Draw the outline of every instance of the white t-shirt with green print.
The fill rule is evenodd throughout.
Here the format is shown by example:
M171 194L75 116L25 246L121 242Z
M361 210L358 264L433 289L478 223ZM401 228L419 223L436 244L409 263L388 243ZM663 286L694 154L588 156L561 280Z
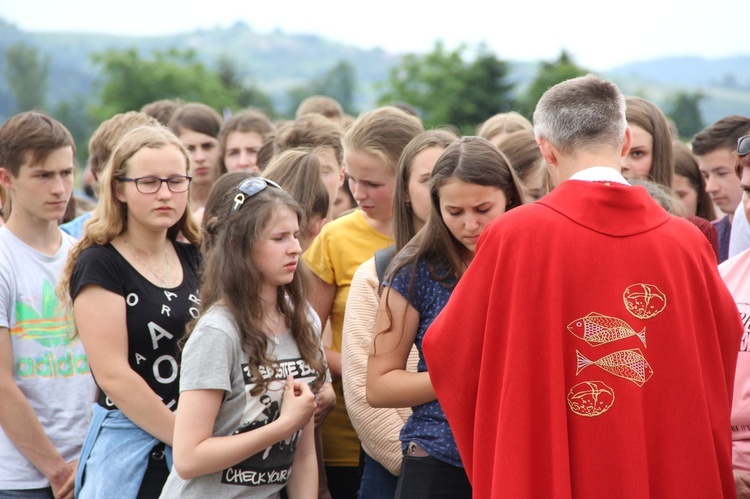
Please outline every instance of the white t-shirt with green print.
M61 231L62 245L53 257L41 253L22 242L6 227L0 227L0 327L8 328L13 352L13 374L15 382L30 403L47 435L66 462L77 459L90 421L91 405L95 396L95 387L80 339L73 338L74 324L72 310L62 308L55 291L70 249L76 240ZM49 482L19 451L0 427L0 490L40 488L49 486Z

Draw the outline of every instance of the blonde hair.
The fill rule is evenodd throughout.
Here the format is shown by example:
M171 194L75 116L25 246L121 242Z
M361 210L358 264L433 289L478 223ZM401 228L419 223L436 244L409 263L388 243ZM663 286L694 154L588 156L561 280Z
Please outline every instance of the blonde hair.
M296 111L296 118L309 114L319 114L330 120L335 120L340 123L344 115L342 107L338 101L330 97L322 95L316 95L305 98L299 105Z
M360 115L347 131L343 138L344 148L351 151L356 151L374 156L384 162L394 174L402 152L408 143L417 135L423 131L423 126L419 119L391 106L386 106Z
M530 121L520 114L514 111L504 113L500 113L493 116L488 119L477 128L477 135L491 141L496 136L500 134L508 134L522 130L534 130Z
M127 207L117 199L116 192L120 187L118 181L127 174L129 160L139 151L144 148L159 149L170 146L177 148L185 159L186 173L189 174L191 162L189 154L178 138L168 129L162 126L143 126L134 129L124 135L115 147L103 170L99 191L100 198L91 220L87 224L83 237L78 244L74 246L70 253L58 288L60 296L66 296L71 276L79 255L85 250L95 245L106 245L127 229ZM186 208L178 222L167 230L168 239L175 240L179 234L196 247L200 247L200 233L198 225L192 216L189 195Z
M89 162L92 173L98 176L109 158L113 150L122 136L129 131L138 127L148 125L155 126L159 126L160 122L155 118L142 112L129 111L129 112L117 114L101 123L89 140Z
M264 177L277 183L297 201L303 210L304 216L300 221L300 231L301 237L307 235L315 216L326 218L329 208L330 201L326 186L321 178L322 164L319 154L326 149L297 148L284 151L273 158L263 173Z
M343 132L342 128L334 124L329 120L318 114L308 114L298 118L279 127L274 140L274 147L276 153L291 149L302 147L327 147L332 150L340 166L343 162L343 149L342 140Z

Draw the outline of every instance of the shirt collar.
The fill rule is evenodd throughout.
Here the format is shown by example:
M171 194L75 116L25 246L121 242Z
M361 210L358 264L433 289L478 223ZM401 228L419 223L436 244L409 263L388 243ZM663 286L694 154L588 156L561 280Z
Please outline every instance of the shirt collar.
M574 180L594 182L613 182L626 185L630 185L627 181L618 171L611 167L595 166L577 172L570 177L569 180Z

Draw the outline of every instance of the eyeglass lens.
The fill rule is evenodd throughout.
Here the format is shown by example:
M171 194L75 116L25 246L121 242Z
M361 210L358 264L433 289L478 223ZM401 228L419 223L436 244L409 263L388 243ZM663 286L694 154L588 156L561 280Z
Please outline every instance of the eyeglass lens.
M178 176L165 179L154 177L143 177L133 180L136 184L137 189L142 193L150 194L158 192L161 188L162 183L166 183L170 191L177 193L185 192L188 188L190 183L190 178L186 176Z

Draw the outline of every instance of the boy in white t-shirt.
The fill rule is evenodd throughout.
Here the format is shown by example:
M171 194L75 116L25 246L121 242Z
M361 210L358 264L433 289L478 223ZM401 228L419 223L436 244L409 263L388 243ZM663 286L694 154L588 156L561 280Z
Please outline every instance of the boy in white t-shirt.
M0 183L10 194L13 210L4 227L0 227L0 401L0 498L10 494L22 497L72 497L76 463L89 422L95 386L79 339L73 337L74 330L72 310L62 306L55 294L55 287L65 265L68 251L76 241L58 228L73 189L74 158L75 146L70 133L61 123L39 112L27 112L12 117L0 127Z

